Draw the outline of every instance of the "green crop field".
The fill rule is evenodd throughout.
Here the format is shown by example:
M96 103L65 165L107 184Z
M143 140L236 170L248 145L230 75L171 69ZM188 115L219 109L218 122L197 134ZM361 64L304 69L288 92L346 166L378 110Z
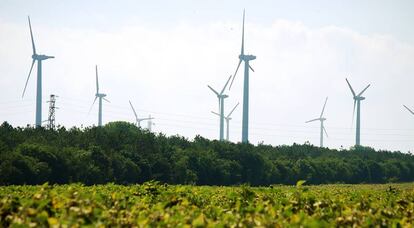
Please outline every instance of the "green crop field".
M188 226L203 227L284 227L288 226L299 227L330 227L335 226L414 227L414 184L352 185L331 185L309 186L302 185L290 186L252 187L247 186L231 187L224 187L165 185L154 182L148 182L141 185L124 186L111 184L92 186L74 184L66 185L19 186L8 186L0 187L0 227L27 225L32 226L70 227L75 226L130 226L143 227L147 226L184 227Z

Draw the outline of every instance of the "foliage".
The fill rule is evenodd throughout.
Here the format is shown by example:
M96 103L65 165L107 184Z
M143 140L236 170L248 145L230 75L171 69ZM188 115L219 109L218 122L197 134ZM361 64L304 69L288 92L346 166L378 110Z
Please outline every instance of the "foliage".
M211 140L198 136L191 140L178 136L157 135L125 122L113 122L102 127L74 128L68 129L61 127L55 130L40 128L14 128L6 122L0 126L0 185L21 184L42 184L46 182L52 184L81 183L88 185L109 183L122 184L134 184L154 180L169 184L228 185L248 184L254 186L264 186L272 184L294 184L299 180L304 180L308 184L410 182L414 181L414 155L399 152L377 151L367 147L354 147L349 150L336 150L316 147L308 144L287 146L280 146L241 144Z
M132 185L128 186L111 184L88 186L77 184L66 185L16 186L0 187L0 227L19 227L23 224L31 227L38 226L65 227L92 226L119 227L141 227L145 226L180 227L190 226L199 227L285 227L289 226L298 227L414 227L414 184L368 185L335 185L299 186L305 182L298 183L298 187L290 186L250 187L246 185L238 187L223 187L167 185L156 182L147 182L141 185Z

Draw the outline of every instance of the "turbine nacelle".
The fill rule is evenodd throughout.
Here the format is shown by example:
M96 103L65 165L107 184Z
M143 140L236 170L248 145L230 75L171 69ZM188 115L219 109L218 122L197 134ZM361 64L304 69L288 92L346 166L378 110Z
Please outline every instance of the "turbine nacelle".
M365 97L360 96L356 96L355 95L354 100L358 101L359 100L360 101L365 100Z
M106 94L98 93L94 95L97 97L103 98L107 96Z
M318 118L307 121L304 123L310 123L311 122L318 121L323 122L327 120L326 118L322 117L323 118Z
M32 59L40 61L52 58L56 58L54 56L50 56L44 55L33 54L32 57Z
M240 60L245 61L251 61L256 59L256 56L252 55L248 55L240 54L239 57Z

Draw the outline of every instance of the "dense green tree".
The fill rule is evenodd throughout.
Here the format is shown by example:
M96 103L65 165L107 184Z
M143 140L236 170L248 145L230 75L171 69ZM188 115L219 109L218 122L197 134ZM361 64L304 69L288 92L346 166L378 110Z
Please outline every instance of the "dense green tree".
M0 185L17 184L38 184L46 182L59 184L77 182L88 184L101 184L111 182L122 184L140 183L151 180L155 180L166 183L208 185L235 185L247 183L251 185L293 184L300 180L305 180L311 184L336 183L365 183L402 182L414 181L414 156L409 153L378 151L368 147L353 147L348 150L339 150L317 147L307 144L302 145L282 146L239 144L206 139L198 135L192 141L178 135L168 136L161 134L157 135L127 122L112 122L102 127L75 128L67 129L59 126L56 130L29 127L23 128L14 128L5 121L0 127Z

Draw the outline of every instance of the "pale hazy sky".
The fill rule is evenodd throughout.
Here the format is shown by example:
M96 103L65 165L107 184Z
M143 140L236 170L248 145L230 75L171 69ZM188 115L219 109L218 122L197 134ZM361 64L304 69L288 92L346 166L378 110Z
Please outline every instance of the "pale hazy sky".
M237 65L240 48L242 10L246 8L246 52L258 56L251 64L255 71L250 77L250 141L255 144L259 142L275 145L309 142L319 145L319 123L303 123L319 116L325 97L329 96L325 114L327 120L325 125L330 137L325 139L325 144L331 148L348 147L354 144L355 129L351 127L353 99L345 81L347 76L356 91L362 90L368 83L372 85L364 94L367 99L362 102L361 144L380 149L414 151L414 117L403 108L402 103L414 109L414 32L412 28L414 19L414 1L269 1L183 1L33 1L3 0L0 4L0 122L7 121L16 126L33 125L35 118L36 71L32 72L25 98L21 95L31 62L31 47L27 16L31 16L37 50L40 54L55 55L55 59L46 60L43 64L43 102L47 101L51 93L58 94L56 121L65 127L97 124L97 105L88 113L95 91L94 65L98 64L100 75L100 88L112 103L104 103L103 123L117 120L134 121L128 100L133 103L140 117L151 115L156 118L153 130L169 134L179 134L191 138L198 134L212 139L218 137L218 118L209 112L217 110L217 97L207 88L208 84L219 90ZM242 75L240 71L225 103L227 113L238 102L242 103ZM230 135L231 141L241 141L241 104L232 116ZM47 118L48 104L43 104L43 119Z

